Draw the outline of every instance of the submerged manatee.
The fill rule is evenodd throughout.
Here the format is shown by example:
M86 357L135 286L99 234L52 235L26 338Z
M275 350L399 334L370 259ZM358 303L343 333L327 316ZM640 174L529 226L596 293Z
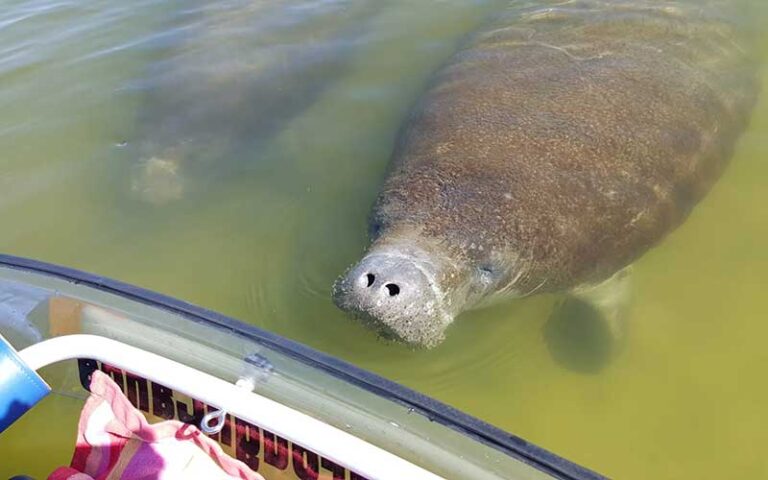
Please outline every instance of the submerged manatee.
M171 40L167 52L150 66L141 85L147 92L145 105L139 115L140 129L132 157L136 159L131 177L131 189L139 198L155 204L163 204L180 198L198 183L210 184L213 179L243 171L245 157L250 157L285 125L313 103L332 82L341 75L365 29L366 22L379 7L378 3L367 0L224 0L181 11L177 20L182 26L169 27L167 35Z
M374 324L383 334L415 345L434 346L444 338L444 331L458 313L494 298L519 297L542 292L570 292L590 300L596 308L610 316L618 307L605 287L613 282L625 286L621 271L680 224L720 175L747 120L756 92L754 64L728 1L581 0L564 2L515 2L490 29L478 35L439 72L399 135L388 175L371 214L372 243L363 259L334 284L334 303Z

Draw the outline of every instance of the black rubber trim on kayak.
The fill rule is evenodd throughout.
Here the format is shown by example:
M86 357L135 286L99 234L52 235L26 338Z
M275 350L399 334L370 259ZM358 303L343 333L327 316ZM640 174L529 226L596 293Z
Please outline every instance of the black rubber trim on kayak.
M413 409L430 419L494 448L554 477L563 480L593 480L606 478L601 475L558 456L519 437L511 434L434 399L341 360L296 342L226 316L180 300L104 277L31 259L4 254L0 254L0 265L10 268L44 274L87 286L181 315L192 320L213 325L249 339L368 391Z

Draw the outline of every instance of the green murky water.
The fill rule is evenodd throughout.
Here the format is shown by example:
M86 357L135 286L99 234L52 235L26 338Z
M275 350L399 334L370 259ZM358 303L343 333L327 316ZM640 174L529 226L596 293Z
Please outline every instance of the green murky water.
M554 362L545 344L545 325L555 297L536 297L463 315L449 331L448 340L436 350L414 352L382 342L334 308L328 294L333 279L358 257L365 245L365 219L388 159L394 135L430 73L448 57L462 38L503 2L447 0L344 2L286 0L282 11L274 1L166 2L151 0L125 2L2 1L0 13L0 251L41 259L109 276L200 304L313 346L426 393L605 474L621 479L768 478L768 378L767 324L768 289L768 96L763 96L726 174L683 226L635 266L635 299L627 345L616 359L595 373L577 373ZM68 457L72 445L63 445L47 464L28 445L0 441L0 476L25 471L41 476ZM170 130L157 129L157 118L183 118ZM193 161L183 165L175 161L178 149L191 149ZM298 46L311 45L310 54L297 63ZM196 77L204 78L202 90L186 89ZM261 134L232 127L245 124L258 125ZM762 70L764 89L768 88L768 66ZM144 152L162 143L155 157ZM768 36L760 47L768 53Z

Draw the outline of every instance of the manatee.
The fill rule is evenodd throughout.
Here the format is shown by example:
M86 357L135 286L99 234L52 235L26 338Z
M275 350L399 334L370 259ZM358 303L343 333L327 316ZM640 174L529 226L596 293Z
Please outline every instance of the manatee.
M564 293L587 302L608 319L618 316L624 302L614 292L627 290L627 267L679 225L722 173L740 133L745 129L757 92L756 69L745 19L731 1L559 0L511 3L437 71L399 133L386 177L369 219L371 243L363 258L334 283L333 298L336 305L368 322L383 335L416 346L432 347L440 343L453 319L463 311L497 300L543 293Z
M149 65L137 87L145 92L145 102L138 115L139 130L132 141L130 187L135 196L152 204L166 204L210 185L213 181L230 177L250 168L269 141L280 129L312 104L344 71L365 29L366 24L380 6L371 0L277 0L235 0L208 4L183 10L166 34L164 54Z

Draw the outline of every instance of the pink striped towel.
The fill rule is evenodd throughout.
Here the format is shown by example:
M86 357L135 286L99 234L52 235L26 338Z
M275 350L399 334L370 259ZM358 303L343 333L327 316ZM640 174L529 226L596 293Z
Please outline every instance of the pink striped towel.
M99 371L94 371L90 385L91 395L86 402L79 422L77 444L70 467L59 468L49 476L47 480L178 480L183 479L198 480L264 480L262 476L252 471L243 463L228 456L217 443L205 435L194 426L175 421L165 421L150 425L143 414L133 406L109 376Z

